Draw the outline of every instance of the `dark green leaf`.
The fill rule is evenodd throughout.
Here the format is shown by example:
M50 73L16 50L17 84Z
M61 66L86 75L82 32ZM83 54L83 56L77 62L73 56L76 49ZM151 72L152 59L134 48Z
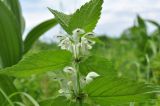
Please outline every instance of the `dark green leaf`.
M19 63L11 67L0 70L0 74L5 74L10 76L21 77L25 77L30 76L34 74L38 74L43 73L48 71L52 71L62 69L66 66L70 64L72 59L72 56L70 52L59 50L55 50L57 51L44 51L36 54L30 55L32 56L27 56L20 61Z
M84 5L74 13L69 23L69 30L72 31L77 28L81 28L85 30L86 32L90 32L91 31L95 28L98 21L100 17L101 13L102 6L103 2L103 0L91 0L91 1L87 3Z
M53 27L57 24L57 21L55 19L52 19L48 20L38 25L31 30L28 34L24 42L24 53L26 53L32 46L35 41L42 35L47 31Z
M3 0L3 1L12 13L14 14L17 21L20 29L21 29L22 34L24 30L24 19L22 15L21 7L19 1L20 0Z
M71 17L71 15L67 15L61 12L59 12L50 8L49 9L50 11L55 17L58 22L68 34L71 34L71 31L67 28L69 28L69 24Z
M99 104L102 106L117 104L125 104L131 102L145 102L154 98L154 96L153 92L156 92L160 90L160 89L155 87L148 84L138 83L134 81L122 78L116 78L112 76L108 76L104 77L100 77L96 79L85 87L85 90L89 97L98 104Z
M115 69L114 71L113 63L109 60L108 60L103 57L92 55L94 56L91 56L86 59L80 63L80 72L85 75L86 75L90 72L92 71L96 72L101 75L105 75L108 74L116 76L117 75Z
M4 67L10 66L12 65L19 61L22 55L22 45L21 32L17 24L17 22L14 16L4 4L0 0L0 17L1 15L0 20L0 54L3 68Z

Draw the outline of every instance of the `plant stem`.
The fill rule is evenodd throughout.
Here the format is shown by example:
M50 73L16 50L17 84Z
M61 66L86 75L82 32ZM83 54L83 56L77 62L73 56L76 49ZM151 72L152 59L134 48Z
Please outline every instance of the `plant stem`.
M79 68L79 67L78 63L75 63L76 75L76 83L77 93L77 97L79 95L81 90L80 83Z

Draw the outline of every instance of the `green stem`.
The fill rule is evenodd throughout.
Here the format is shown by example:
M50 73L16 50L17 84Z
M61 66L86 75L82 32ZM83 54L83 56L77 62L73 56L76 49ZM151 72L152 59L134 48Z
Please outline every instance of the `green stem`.
M81 90L80 83L80 78L79 71L79 67L78 63L75 63L76 75L76 83L77 93L77 97L79 95Z

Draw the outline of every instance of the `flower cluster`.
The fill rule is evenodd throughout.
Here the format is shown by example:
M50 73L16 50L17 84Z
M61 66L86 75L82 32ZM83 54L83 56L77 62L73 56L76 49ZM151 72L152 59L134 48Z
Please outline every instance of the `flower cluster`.
M70 98L72 93L71 91L72 91L77 88L74 86L74 83L76 83L75 81L75 77L74 77L76 73L76 69L72 68L74 67L67 66L63 69L63 73L64 71L69 77L64 80L66 81L61 81L61 85L64 85L60 87L62 88L58 90L60 91L57 91L62 95L68 97L66 98ZM89 72L86 77L81 76L80 79L80 83L81 87L83 87L87 84L88 84L94 80L94 78L101 76L95 72Z
M81 56L85 56L95 43L94 38L94 36L95 34L91 32L87 33L82 29L78 28L72 32L72 35L58 36L59 40L60 41L58 45L61 49L70 51L74 56L75 59L79 59ZM62 95L68 97L66 98L70 98L74 95L71 94L76 94L80 90L77 90L82 88L87 84L88 84L94 80L94 78L98 77L100 75L95 72L89 72L85 77L79 74L79 70L76 66L77 63L73 63L73 65L71 66L67 66L63 69L64 77L59 80L61 88L58 92Z
M77 30L76 28L73 32L72 31L73 35L57 36L58 37L60 41L58 45L59 47L60 45L61 49L71 51L73 53L76 58L80 55L85 55L89 49L92 49L92 47L95 43L96 42L91 39L93 39L95 34L91 32L87 33L84 33L86 32L82 29L77 28Z

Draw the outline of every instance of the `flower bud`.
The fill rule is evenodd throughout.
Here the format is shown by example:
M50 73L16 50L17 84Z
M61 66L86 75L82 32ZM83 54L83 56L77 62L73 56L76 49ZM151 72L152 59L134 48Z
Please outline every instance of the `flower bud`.
M75 35L80 35L85 33L86 32L82 29L78 28L76 29L72 32L74 36Z
M101 76L95 72L89 72L86 77L86 83L88 83L92 82L94 78Z
M70 74L74 73L75 69L72 67L66 66L63 71L67 73L71 73Z

